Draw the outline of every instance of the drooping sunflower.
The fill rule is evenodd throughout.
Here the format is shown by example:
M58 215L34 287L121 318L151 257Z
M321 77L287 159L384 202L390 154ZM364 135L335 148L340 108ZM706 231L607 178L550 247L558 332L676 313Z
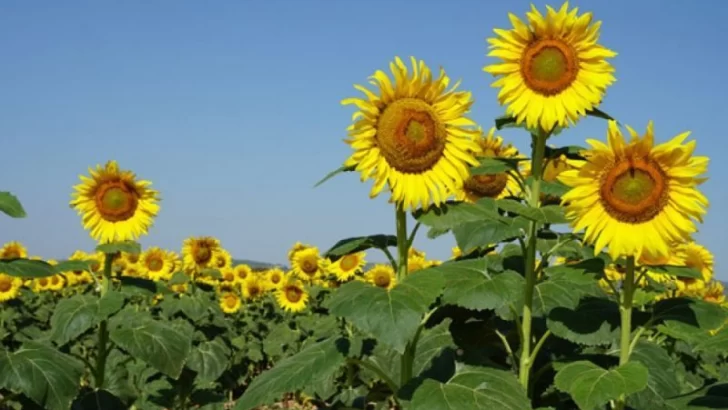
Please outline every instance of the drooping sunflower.
M396 283L396 275L391 265L377 264L365 273L364 276L365 280L375 286L386 289L392 289Z
M354 153L345 161L345 166L352 166L361 173L361 180L375 179L369 197L377 197L387 184L391 192L391 200L406 209L427 208L433 203L437 205L444 201L469 175L468 167L478 163L472 154L478 147L474 140L476 133L473 122L465 116L473 103L471 93L457 90L459 82L447 91L450 80L442 68L438 78L434 79L430 70L423 61L411 58L412 68L410 72L400 58L396 57L390 65L394 81L380 69L371 77L371 83L379 88L377 94L359 85L354 87L365 94L365 98L348 98L341 103L355 105L358 109L353 118L354 122L348 129L349 138L345 141L354 149Z
M357 252L345 255L333 262L328 263L327 267L329 272L335 275L338 280L342 282L347 281L356 275L356 273L364 267L366 263L365 257L366 253L362 251L363 252Z
M608 131L608 145L596 140L586 140L593 147L581 154L587 158L577 169L562 172L557 178L572 189L561 197L575 231L585 230L585 241L595 245L595 252L601 252L606 246L611 257L616 260L618 256L635 256L637 260L645 250L655 257L669 255L670 244L684 242L696 229L695 220L701 221L709 201L696 187L707 179L699 176L707 171L708 157L692 157L696 141L683 144L690 132L682 133L666 143L655 145L652 121L648 124L646 134L642 138L630 127L631 142L626 142L615 121L610 121Z
M187 238L184 242L182 252L184 269L190 274L194 275L207 268L210 268L213 261L213 257L217 251L221 249L219 239L204 236L200 237Z
M474 202L485 197L500 199L509 196L518 196L521 192L518 181L515 176L507 172L500 172L502 173L490 174L471 175L459 186L455 193L456 199L461 201ZM478 158L494 158L492 157L513 159L523 157L519 153L517 149L510 144L505 145L501 136L495 136L495 128L491 128L487 135L478 130L481 135L477 140L480 148L473 154Z
M260 298L266 291L265 284L258 275L249 275L241 285L242 289L243 297L247 300L256 300Z
M291 312L299 312L305 309L309 298L309 296L304 287L302 281L291 277L287 279L285 283L280 288L275 291L275 297L279 306L286 311Z
M10 241L12 242L5 243L1 249L0 247L0 259L6 259L27 258L28 255L26 247L17 241Z
M97 165L96 169L89 168L90 177L80 176L82 182L74 187L74 192L70 204L82 217L84 229L89 230L91 235L95 240L103 242L134 240L147 233L159 211L159 195L157 191L150 188L151 182L144 180L138 180L133 172L126 170L120 170L116 161L108 161L104 167Z
M532 5L531 11L526 13L528 25L513 14L508 15L513 26L511 30L495 29L496 38L488 38L489 50L488 56L498 58L503 61L484 67L484 71L498 77L491 86L500 89L498 96L499 103L506 106L506 112L515 118L518 124L525 122L528 128L540 128L548 132L557 125L563 127L574 123L588 111L599 105L608 87L615 81L614 68L607 60L618 54L597 43L601 22L592 23L592 13L579 14L576 8L570 10L566 1L558 11L548 6L545 17Z
M235 275L237 283L243 283L247 278L253 274L252 269L249 265L245 264L239 264L233 268Z
M23 285L23 280L17 277L11 276L4 273L0 273L0 302L4 302L18 297L20 290Z
M230 292L226 292L221 295L220 300L220 306L222 311L227 314L232 314L237 312L241 309L242 303L240 297L234 293Z
M229 252L224 249L220 248L213 253L212 261L210 267L221 270L232 266L232 258Z
M321 278L323 274L323 263L317 247L311 247L299 251L294 254L292 264L292 270L298 277L310 283L312 283Z
M695 269L701 274L702 278L688 278L682 277L676 278L676 284L679 291L686 294L693 295L706 287L707 283L712 280L714 271L714 256L708 249L701 245L692 241L686 243L677 245L673 252L681 257L684 266Z
M151 247L142 253L139 259L139 265L144 272L146 277L154 281L167 280L170 276L170 261L166 251L158 247Z
M278 268L272 268L265 271L264 277L267 283L267 287L270 289L279 289L284 283L285 273L282 269Z

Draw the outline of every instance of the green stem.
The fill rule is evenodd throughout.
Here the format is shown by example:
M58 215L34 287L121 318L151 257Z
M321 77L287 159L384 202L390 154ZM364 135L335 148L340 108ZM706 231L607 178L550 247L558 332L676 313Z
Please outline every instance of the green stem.
M349 362L357 365L361 367L369 370L376 374L393 392L394 399L399 407L399 403L396 396L396 392L398 391L398 387L396 383L383 371L376 365L370 362L358 359L350 358Z
M410 234L408 239L407 241L407 245L408 249L412 246L415 238L418 231L421 226L421 222L417 222L415 226Z
M620 301L620 348L619 365L622 366L628 362L631 352L632 342L631 331L632 305L635 286L635 259L633 255L626 258L626 269ZM620 397L615 404L615 409L621 410L625 408L625 397Z
M94 367L96 387L98 389L103 388L105 379L105 367L108 354L108 340L109 336L107 320L103 320L99 325L98 332L98 350L96 358L96 366ZM109 292L111 285L111 273L114 255L112 254L106 254L105 259L100 293L100 297L102 298Z
M522 326L522 347L519 372L519 380L524 389L528 391L530 369L532 365L531 348L532 312L533 296L536 283L536 272L535 267L537 240L536 236L538 225L536 221L530 221L529 226L525 271L526 281L524 292L524 300ZM539 208L542 170L547 134L542 132L533 135L532 174L531 188L528 198L528 205L533 208Z
M408 251L409 249L407 227L407 215L401 205L396 207L396 223L397 245L398 251L397 272L397 282L401 281L407 274L408 268Z

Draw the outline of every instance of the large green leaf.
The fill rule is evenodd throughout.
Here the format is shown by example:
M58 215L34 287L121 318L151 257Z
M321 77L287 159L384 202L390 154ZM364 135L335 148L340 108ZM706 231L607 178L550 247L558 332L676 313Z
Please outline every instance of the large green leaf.
M658 323L663 322L678 321L705 330L710 330L719 328L725 321L728 315L727 310L718 305L701 300L686 298L670 298L659 301L655 305L653 315L653 320Z
M443 230L448 230L466 222L479 221L487 219L498 219L503 218L499 213L495 200L491 198L483 198L475 203L459 202L448 202L436 207L430 207L426 211L420 210L415 211L413 215L422 224L431 228Z
M326 257L340 257L348 254L366 250L372 248L385 249L385 248L397 246L397 240L396 236L390 235L379 234L377 235L359 237L354 237L341 240L334 245L323 255Z
M495 273L487 270L487 262L483 259L474 259L449 263L442 265L443 275L447 275L447 285L443 294L443 303L455 305L475 310L496 309L516 301L522 291L524 280L522 276L513 271L506 271L502 273Z
M728 325L713 335L709 335L698 342L695 346L695 350L699 352L722 354L728 352Z
M73 405L72 410L124 410L129 409L122 400L107 390L96 390L88 393Z
M229 366L229 358L231 351L221 338L217 338L211 341L207 341L202 343L193 349L187 364L189 368L197 372L198 381L202 383L210 383L215 381Z
M235 405L235 410L247 410L255 408L260 405L270 403L280 398L283 394L295 391L332 375L345 362L349 348L349 341L345 339L335 339L331 338L309 345L296 354L280 361L271 369L264 372L255 378Z
M575 309L560 307L553 308L550 312L547 319L547 326L555 335L573 342L589 345L607 345L616 340L619 334L619 328L620 320L618 306L614 301L602 298L586 297L581 300Z
M702 275L700 271L694 268L685 266L667 265L656 265L654 266L650 266L650 271L657 273L678 277L685 278L689 278L702 279Z
M530 402L515 376L510 372L483 367L465 366L444 384L433 380L426 380L415 392L409 408L413 410L464 410L487 409L510 410L531 410Z
M512 170L514 171L518 170L518 163L525 159L489 157L480 158L480 164L470 168L470 175L490 175L502 173Z
M141 313L136 314L124 312L124 316L119 316L115 322L115 326L110 333L110 337L113 342L136 358L144 361L161 372L174 379L178 378L183 368L191 350L191 340L189 336L177 330L169 324L151 319L148 315Z
M558 181L549 181L541 180L540 185L540 191L542 194L557 197L561 197L570 190L570 187ZM524 180L526 186L531 186L533 179L531 175Z
M56 306L50 319L51 333L51 339L61 346L64 345L70 341L75 340L82 334L121 309L124 302L124 296L117 292L111 291L101 298L91 295L86 295L80 294L61 300Z
M556 308L576 309L582 297L599 294L597 279L601 274L598 266L601 261L595 257L594 261L599 263L593 263L588 260L576 263L548 268L544 271L549 275L547 279L537 284L534 289L533 316L541 316L549 313Z
M83 370L83 365L73 358L56 350L41 344L28 341L14 353L0 350L0 386L12 391L23 393L43 408L51 410L68 410L72 401L79 391L80 381Z
M13 218L23 218L27 216L26 212L17 198L12 194L8 192L0 192L0 211Z
M203 293L198 293L186 297L175 300L177 303L177 308L186 316L194 322L197 322L204 318L209 312L210 304L209 299L207 299Z
M631 353L630 360L642 363L648 369L649 373L647 384L647 388L629 397L628 403L632 408L639 409L652 409L657 410L666 409L672 409L665 400L666 399L673 396L681 390L681 386L676 375L677 371L674 361L667 353L665 349L654 343L641 340L636 345Z
M0 260L0 272L13 276L24 278L38 278L51 276L55 274L53 266L44 261L39 260L21 259Z
M642 364L638 362L629 362L622 366L607 370L588 361L577 361L563 366L557 373L554 381L557 388L564 392L569 393L580 409L590 410L603 406L608 402L616 399L623 395L628 396L646 388L648 381L648 369Z
M527 225L527 220L520 218L507 218L507 222L491 219L487 219L463 223L453 228L452 231L455 237L458 247L467 253L474 249L492 246L501 242L523 236Z
M527 219L542 223L556 224L567 223L568 221L565 217L564 208L558 205L548 205L536 208L527 205L512 199L501 199L497 201L498 207L503 210L514 214L522 216Z
M53 271L56 273L60 273L78 271L90 271L92 265L95 261L70 260L62 261L55 265L53 265Z
M124 252L128 253L137 254L141 252L141 245L134 241L121 241L119 242L115 242L104 244L98 245L96 248L97 251L107 254L114 254L118 252Z
M319 186L340 173L347 172L351 172L355 170L357 168L354 166L348 166L342 165L342 166L333 171L329 173L314 185L314 188Z
M724 409L728 408L728 382L721 382L703 387L689 394L678 396L671 399L667 402L676 410L688 410L711 409Z
M327 303L331 314L345 318L362 331L373 336L381 342L390 346L400 353L403 353L407 343L411 339L420 323L423 315L441 292L446 280L450 279L447 275L451 262L440 266L417 271L407 276L390 291L359 281L353 281L342 286L333 293Z

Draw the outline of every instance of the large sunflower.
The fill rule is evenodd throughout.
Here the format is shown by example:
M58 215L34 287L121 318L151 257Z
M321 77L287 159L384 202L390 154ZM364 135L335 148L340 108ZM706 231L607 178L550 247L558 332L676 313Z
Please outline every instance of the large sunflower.
M0 259L6 259L27 258L28 255L27 250L20 242L15 241L11 241L3 245L0 249Z
M191 274L196 274L205 269L212 267L213 257L220 249L220 243L218 239L211 237L192 237L185 240L183 244L182 253L184 269Z
M474 140L476 133L473 122L465 116L473 102L471 93L456 90L458 84L447 90L450 80L441 68L438 79L433 79L429 68L421 61L417 61L412 56L412 72L407 68L400 58L396 57L390 68L394 76L394 82L380 69L371 78L371 83L378 87L378 94L358 85L354 87L367 97L345 99L342 104L353 104L360 110L353 115L354 122L348 129L349 138L345 141L354 149L354 153L345 161L345 166L354 166L361 174L362 182L373 177L374 183L370 193L371 198L377 196L387 183L392 193L391 199L406 209L413 209L419 206L426 208L432 203L440 204L469 176L468 166L478 164L471 152L478 148Z
M607 89L615 80L613 66L605 59L615 57L616 53L598 44L601 22L592 23L592 13L577 14L578 8L569 10L567 2L557 11L548 6L545 17L532 5L531 11L526 13L527 25L513 14L508 14L513 27L509 30L495 29L497 37L488 39L490 51L487 56L499 58L503 61L485 67L483 71L500 77L491 85L500 89L498 96L500 104L507 105L506 112L515 118L518 124L525 122L529 128L541 128L549 132L556 125L564 127L575 122L600 103Z
M350 279L356 275L356 273L362 269L366 263L365 256L365 252L355 252L343 256L333 262L328 263L328 270L335 275L338 280L344 282Z
M158 247L151 247L142 253L139 259L139 264L144 271L147 277L152 280L157 281L171 278L170 269L171 261L166 251Z
M304 287L302 281L294 278L289 278L275 293L276 300L279 306L286 311L293 312L299 312L305 309L309 296Z
M635 256L638 260L644 251L655 257L666 256L670 250L670 244L684 242L696 229L694 219L701 221L708 203L707 199L696 187L707 179L699 176L707 171L708 157L692 157L696 142L683 143L690 133L682 133L668 142L655 146L652 121L648 124L645 136L641 137L630 127L631 142L626 142L615 121L610 121L608 131L608 145L596 140L587 140L592 148L582 153L587 159L578 169L563 171L558 179L572 189L561 198L567 205L567 216L572 219L572 225L575 231L585 230L585 241L594 244L597 253L608 246L610 256L615 259L619 256Z
M474 202L482 198L486 197L498 199L510 196L518 196L521 191L518 181L515 176L507 172L502 172L495 174L491 174L471 175L461 184L456 192L456 198L461 201ZM504 145L503 139L499 136L495 136L495 128L491 128L487 135L481 132L481 137L477 139L479 146L479 150L474 153L478 158L516 158L521 157L517 149L510 144Z
M116 161L108 161L104 167L97 165L96 169L89 168L90 177L80 176L82 183L75 186L70 204L82 217L84 228L90 231L91 236L96 240L103 242L134 240L147 232L159 210L159 202L158 192L149 188L151 182L143 180L137 180L133 172L126 170L120 170Z

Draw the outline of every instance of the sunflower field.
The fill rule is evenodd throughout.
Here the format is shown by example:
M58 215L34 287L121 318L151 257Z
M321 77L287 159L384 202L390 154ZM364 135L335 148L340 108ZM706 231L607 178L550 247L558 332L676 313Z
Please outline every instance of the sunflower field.
M511 29L495 29L487 54L496 60L486 66L505 112L487 131L468 118L475 99L441 69L435 74L423 60L396 58L369 78L369 87L354 85L361 95L341 101L355 108L346 140L352 155L320 183L340 174L357 173L363 183L372 179L371 198L387 193L393 212L393 232L344 239L334 244L292 244L286 266L253 267L235 260L215 236L189 237L178 249L142 248L137 240L151 231L162 201L152 184L112 160L89 169L72 190L69 204L98 247L74 252L65 260L47 260L8 237L0 251L0 409L101 410L134 409L330 409L495 410L562 409L667 410L728 408L728 305L722 283L714 279L713 254L693 238L710 205L700 188L706 180L708 157L695 155L696 144L687 131L665 139L648 120L642 133L610 116L600 104L616 77L610 59L617 54L599 43L600 22L565 3L560 8L532 9L522 18L510 13ZM559 146L559 133L587 116L603 119L606 139L587 139L585 146ZM412 246L417 233L432 238L452 234L457 244L449 261L434 260ZM521 152L497 134L503 128L516 128L531 138L531 152ZM20 200L9 192L0 192L0 211L13 218L27 217Z

